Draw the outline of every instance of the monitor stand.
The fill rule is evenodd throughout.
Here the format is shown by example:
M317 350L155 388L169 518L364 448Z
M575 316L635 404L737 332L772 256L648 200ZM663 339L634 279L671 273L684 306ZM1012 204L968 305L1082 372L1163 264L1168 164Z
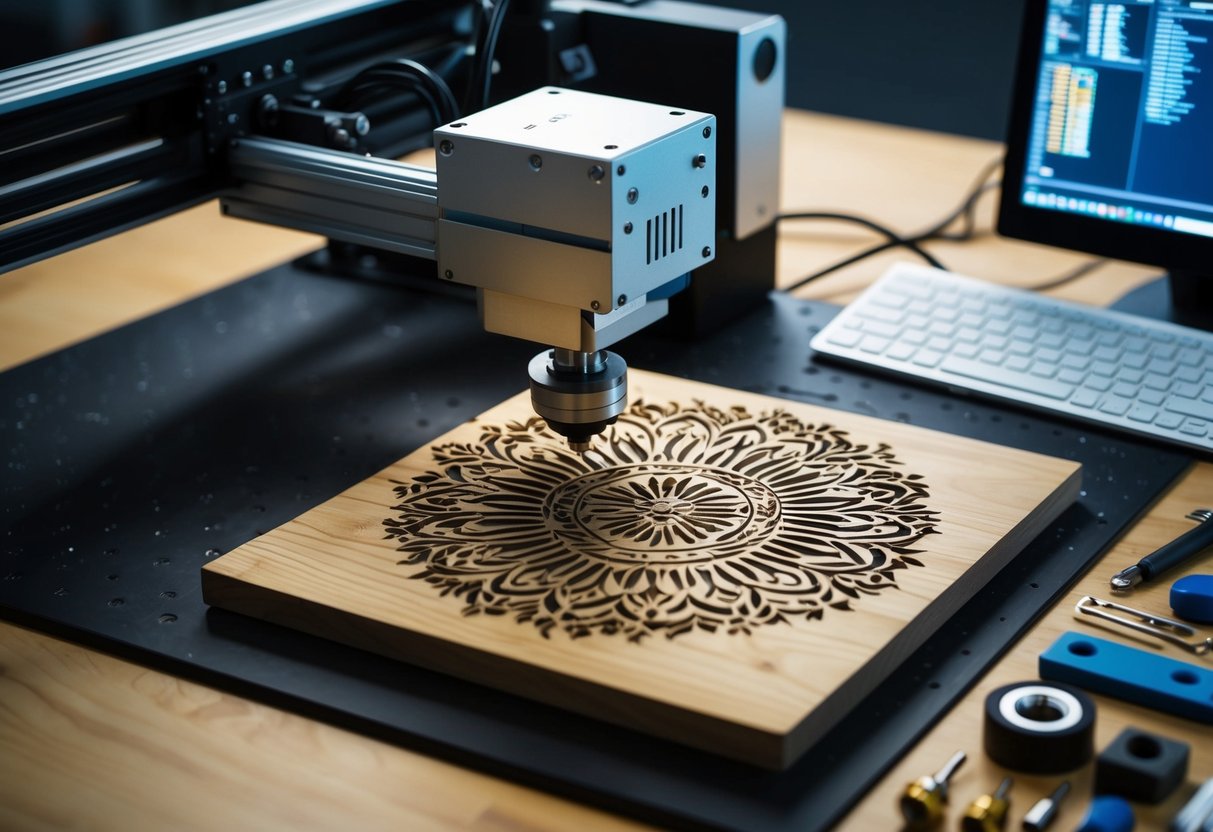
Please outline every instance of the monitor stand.
M1213 331L1213 275L1182 271L1173 271L1131 291L1111 305L1114 310Z

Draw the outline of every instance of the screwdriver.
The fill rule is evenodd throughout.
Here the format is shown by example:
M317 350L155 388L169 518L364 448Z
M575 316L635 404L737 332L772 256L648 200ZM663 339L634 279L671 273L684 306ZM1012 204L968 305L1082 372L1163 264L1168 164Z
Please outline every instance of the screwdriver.
M948 798L948 782L966 759L966 754L962 751L957 751L939 771L931 776L923 776L908 784L899 800L899 807L906 824L906 828L911 830L928 829L938 824L943 818L944 811Z

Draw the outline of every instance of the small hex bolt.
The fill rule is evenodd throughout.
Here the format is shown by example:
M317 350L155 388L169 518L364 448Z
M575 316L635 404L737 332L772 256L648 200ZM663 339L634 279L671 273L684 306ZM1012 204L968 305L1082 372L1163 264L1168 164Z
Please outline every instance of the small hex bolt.
M634 204L638 201L639 193L638 189L632 186L627 192L626 197L628 204Z
M701 253L704 258L707 258L711 256L711 248L708 246L704 246Z
M444 277L447 279L453 279L454 275L453 271L450 269L446 269L444 272Z
M706 167L707 162L706 155L701 153L696 155L693 160L693 167L701 169Z
M370 121L364 114L360 113L355 116L354 126L355 132L360 136L364 136L368 134L370 129Z
M703 129L702 134L705 139L710 137L712 133L712 128L709 126L705 126Z
M533 170L538 171L543 167L543 158L538 154L534 154L529 157L529 164Z
M288 58L289 59L284 60L282 66L282 70L284 74L288 74L294 71L295 66L293 60Z
M228 125L236 125L239 121L239 115L235 113L229 113L226 118Z
M604 177L606 172L602 165L598 164L594 164L588 169L587 174L590 180L597 183L600 183Z
M262 76L265 80L269 80L273 79L275 73L273 65L267 64L262 67Z
M439 152L445 156L451 156L454 150L454 144L448 139L443 139L439 145Z
M708 186L704 185L701 190L701 196L705 198L709 195L710 191Z
M633 231L633 224L630 222L626 222L623 228L625 234L631 234Z
M596 311L600 308L601 304L597 300L593 300L590 304L591 309Z
M616 171L617 175L622 176L626 173L626 167L622 164L617 167Z
M248 87L252 86L253 80L253 76L250 71L246 71L241 74L241 79L243 86Z
M221 95L226 94L228 90L228 83L224 80L220 80L217 82L216 89L217 93Z
M351 140L350 132L343 127L338 126L332 129L329 134L330 139L334 145L343 146L348 146Z
M619 307L626 305L628 299L626 294L620 294L617 299L616 305Z

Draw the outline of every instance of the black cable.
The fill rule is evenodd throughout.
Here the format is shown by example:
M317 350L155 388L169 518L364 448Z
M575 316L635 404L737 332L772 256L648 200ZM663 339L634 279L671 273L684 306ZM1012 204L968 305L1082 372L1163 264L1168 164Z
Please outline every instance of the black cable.
M479 90L479 95L475 100L475 110L483 109L489 106L495 53L503 22L508 10L509 0L497 0L492 9L485 35L484 42L478 51L476 69L479 77L474 77L474 90Z
M1002 165L1002 158L998 157L985 165L974 179L962 203L942 220L914 237L924 239L944 239L952 241L964 241L974 237L976 221L975 215L978 202L983 195L1000 187L1000 181L991 182L987 181ZM965 220L965 230L958 234L950 235L945 233L947 228L958 219Z
M887 227L860 215L830 212L797 212L778 215L778 221L791 220L827 220L849 222L861 225L886 237L888 242L893 245L905 247L919 256L930 265L936 268L944 268L941 262L918 245L916 241L903 237Z
M921 248L921 243L932 240L965 241L973 238L976 233L976 207L984 194L998 188L1000 183L986 181L1003 164L1001 156L987 163L975 178L962 202L940 220L917 234L903 236L880 224L858 215L824 212L795 212L778 215L777 220L800 218L817 218L847 221L863 225L887 237L885 241L809 275L784 288L783 292L792 292L835 271L892 248L904 247L921 256L937 268L944 268L940 261ZM958 220L963 220L964 226L960 232L947 233L947 228Z
M476 88L477 82L480 77L480 67L484 53L485 37L489 18L493 8L492 0L477 0L473 5L474 21L470 46L470 57L467 81L464 97L464 112L470 113L476 111Z
M1038 285L1028 287L1030 291L1037 292L1051 290L1071 282L1107 264L1108 260L1101 258L1097 258L1085 262L1067 272Z
M443 77L419 62L409 59L397 59L374 65L360 72L347 83L342 93L342 99L351 110L360 97L387 89L401 90L418 96L430 109L436 124L444 124L459 117L458 101Z

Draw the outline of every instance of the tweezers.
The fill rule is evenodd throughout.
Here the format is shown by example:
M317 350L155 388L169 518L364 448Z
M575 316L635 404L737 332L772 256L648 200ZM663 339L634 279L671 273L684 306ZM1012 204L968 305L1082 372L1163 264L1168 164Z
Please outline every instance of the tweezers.
M1213 636L1202 641L1188 641L1186 638L1199 637L1195 629L1182 622L1138 610L1116 603L1096 598L1088 595L1081 598L1075 606L1075 613L1105 620L1172 644L1196 655L1204 655L1213 650ZM1108 611L1114 610L1132 617L1123 617Z

